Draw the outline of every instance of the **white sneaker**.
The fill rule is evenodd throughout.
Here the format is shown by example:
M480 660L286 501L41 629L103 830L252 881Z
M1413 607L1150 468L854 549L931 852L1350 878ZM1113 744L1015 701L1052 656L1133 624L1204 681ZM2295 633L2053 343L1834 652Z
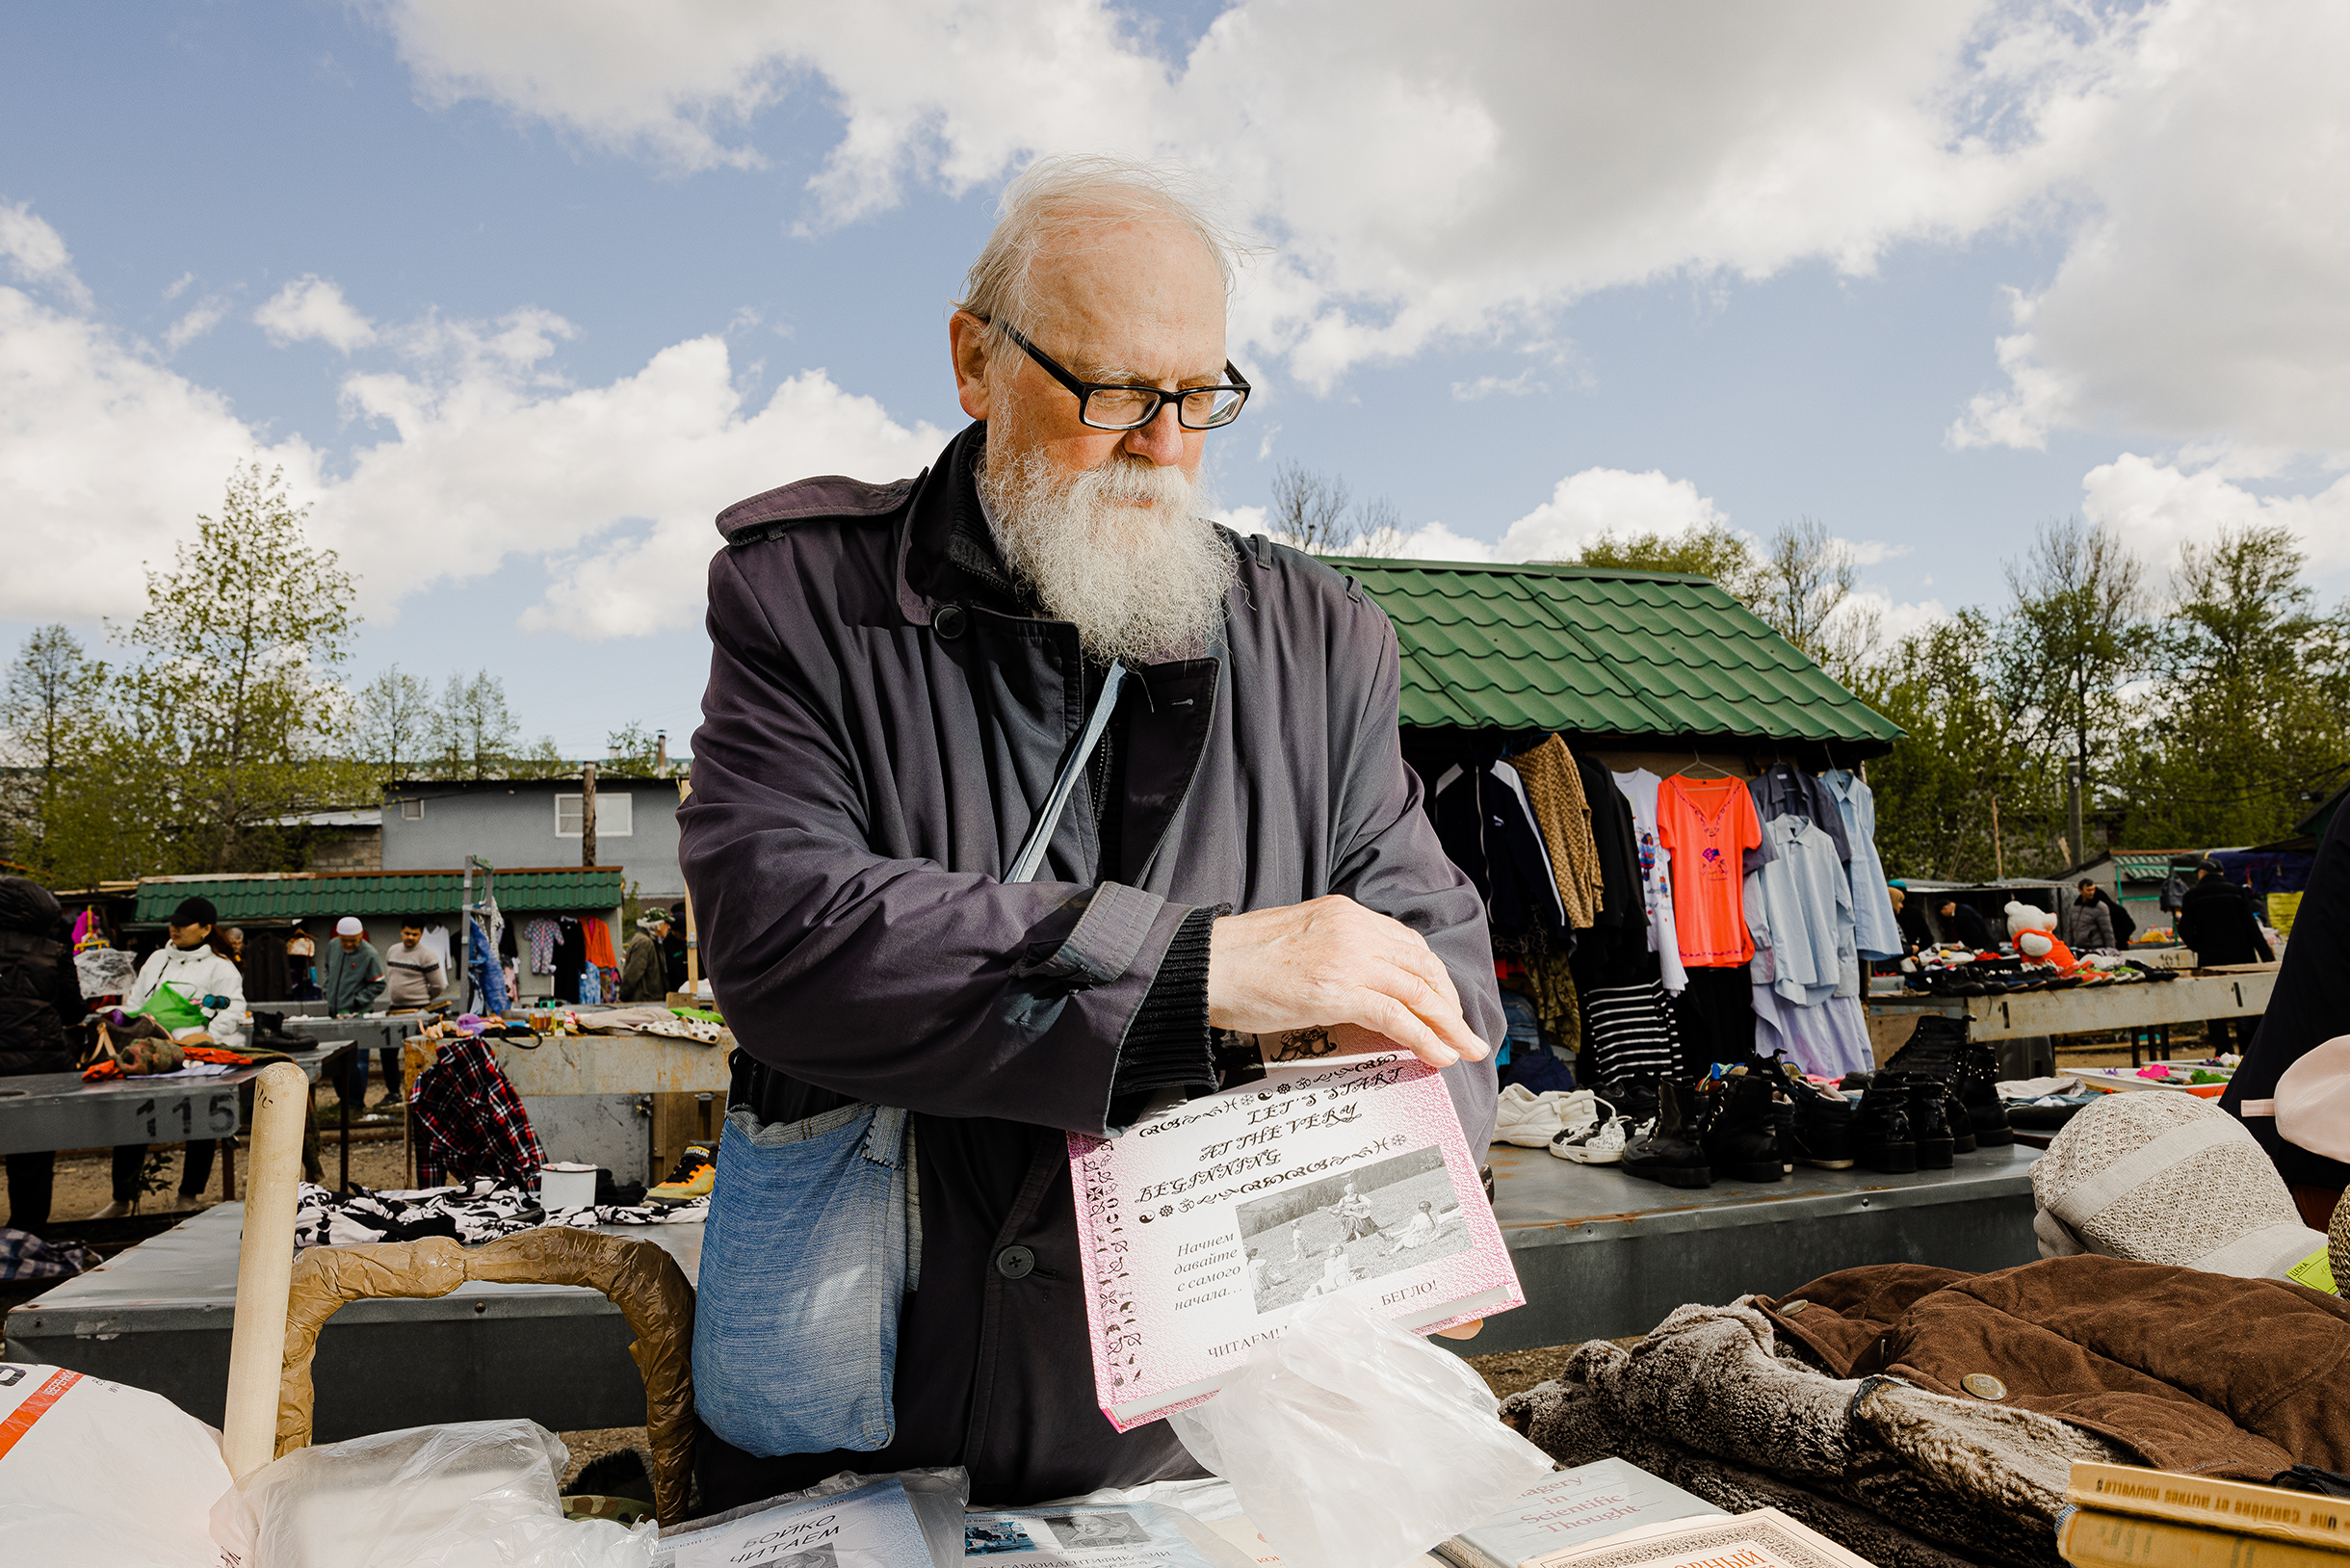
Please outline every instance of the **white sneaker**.
M1596 1115L1592 1092L1581 1088L1571 1092L1550 1091L1538 1095L1515 1083L1501 1089L1493 1139L1528 1148L1545 1147L1562 1133L1586 1123Z
M1587 1164L1619 1163L1631 1133L1630 1117L1610 1115L1578 1132L1562 1133L1549 1147L1554 1157Z

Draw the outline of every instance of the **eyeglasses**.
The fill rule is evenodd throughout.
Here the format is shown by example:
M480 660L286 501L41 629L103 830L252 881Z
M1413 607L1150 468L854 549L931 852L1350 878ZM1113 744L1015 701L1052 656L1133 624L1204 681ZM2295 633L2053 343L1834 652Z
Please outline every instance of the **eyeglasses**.
M1136 430L1151 424L1165 404L1174 403L1180 427L1204 431L1225 426L1237 419L1252 388L1228 359L1223 369L1229 384L1167 390L1148 386L1084 382L1042 352L1007 322L995 324L1049 375L1081 400L1080 421L1090 428L1113 431Z

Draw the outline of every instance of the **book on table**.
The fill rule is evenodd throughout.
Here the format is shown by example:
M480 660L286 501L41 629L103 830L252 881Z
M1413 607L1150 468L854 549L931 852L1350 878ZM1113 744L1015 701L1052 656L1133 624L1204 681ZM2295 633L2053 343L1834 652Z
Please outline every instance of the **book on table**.
M658 1543L653 1568L908 1568L935 1560L902 1481L892 1476L844 1492L738 1509L705 1524L699 1522L672 1530Z
M1436 1555L1456 1568L1515 1568L1549 1554L1594 1543L1637 1528L1684 1519L1728 1517L1724 1510L1624 1460L1611 1457L1554 1473L1530 1488L1494 1517L1436 1547Z
M1173 1107L1114 1138L1068 1137L1098 1400L1115 1428L1126 1430L1208 1397L1245 1363L1250 1347L1278 1336L1300 1302L1345 1292L1419 1333L1458 1325L1524 1303L1524 1296L1442 1076L1404 1054L1385 1053L1267 1068L1265 1079Z
M1528 1558L1519 1568L1875 1568L1853 1553L1773 1507L1741 1514L1662 1521Z
M2350 1568L2350 1501L2270 1486L2126 1466L2081 1463L2074 1467L2058 1529L2058 1553L2069 1562L2098 1568Z

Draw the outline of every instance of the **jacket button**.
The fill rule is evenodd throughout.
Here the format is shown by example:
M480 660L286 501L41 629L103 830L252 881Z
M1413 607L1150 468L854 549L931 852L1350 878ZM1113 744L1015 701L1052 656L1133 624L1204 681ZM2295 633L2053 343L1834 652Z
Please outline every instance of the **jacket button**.
M1961 1378L1961 1386L1964 1391L1976 1398L1992 1401L2004 1400L2008 1392L2001 1379L1987 1373L1970 1373Z
M1028 1276L1034 1268L1035 1257L1031 1249L1019 1245L1011 1245L1000 1252L995 1262L999 1272L1008 1279L1017 1280Z
M940 607L934 612L932 624L935 634L942 639L951 640L961 637L966 625L966 614L960 605L949 604Z

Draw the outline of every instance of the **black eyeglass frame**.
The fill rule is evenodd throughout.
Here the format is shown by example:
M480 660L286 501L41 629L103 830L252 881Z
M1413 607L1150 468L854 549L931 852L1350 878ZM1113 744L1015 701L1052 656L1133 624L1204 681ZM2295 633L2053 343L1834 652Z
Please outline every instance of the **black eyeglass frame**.
M1223 368L1228 383L1170 390L1126 383L1093 383L1081 380L1039 349L1007 321L993 324L1068 391L1080 399L1080 421L1089 428L1122 432L1147 428L1169 403L1174 403L1180 428L1203 431L1224 429L1238 420L1253 388L1228 358ZM1103 425L1087 416L1090 399L1095 392L1147 393L1154 399L1146 415L1130 425ZM1214 424L1196 426L1185 418L1184 400L1201 393L1236 392L1237 401L1230 416Z

